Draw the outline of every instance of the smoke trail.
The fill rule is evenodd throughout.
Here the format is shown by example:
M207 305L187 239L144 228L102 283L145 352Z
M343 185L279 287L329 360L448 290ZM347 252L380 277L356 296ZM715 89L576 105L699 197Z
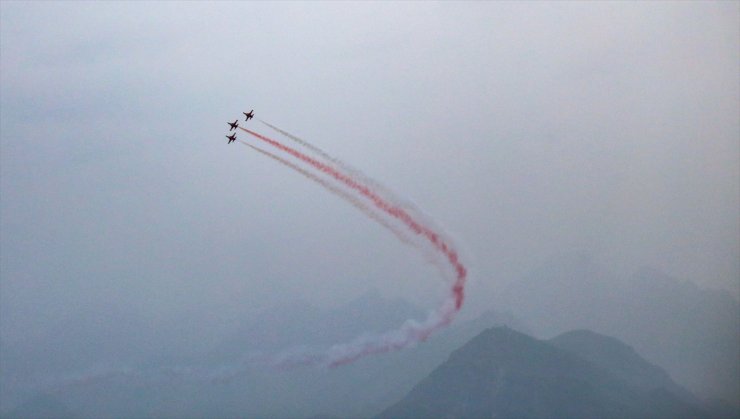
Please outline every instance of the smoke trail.
M351 177L358 180L376 191L381 191L383 195L387 196L391 194L384 186L379 184L359 170L351 166L339 159L330 155L320 148L292 134L265 121L260 119L260 122L311 151L326 161L331 163L346 173ZM398 203L399 199L392 199Z
M426 238L440 251L445 255L456 272L456 279L453 288L455 299L455 306L458 311L461 307L464 299L464 285L467 273L466 269L460 261L457 253L447 242L442 239L441 235L416 221L406 210L388 202L366 186L330 166L308 156L294 149L267 137L239 126L240 129L273 146L299 159L343 183L350 188L357 191L375 204L380 209L407 225L413 232Z
M348 167L341 162L337 159L331 156L318 147L287 132L265 121L260 119L260 123L261 122L269 127L294 141L299 144L309 149L319 155L323 158L334 163L342 166L345 171L357 171Z
M240 140L240 143L276 161L308 178L349 203L358 209L371 219L390 231L402 242L410 245L414 245L411 238L402 231L381 217L380 215L354 196L310 172L274 154L245 142Z
M346 173L352 178L359 181L386 198L386 200L392 201L405 209L409 212L413 212L417 218L422 218L422 213L418 208L402 199L383 185L368 176L358 169L353 167L340 159L330 155L322 149L278 127L260 119L260 122L311 151L326 161L331 163L337 168ZM424 219L426 225L433 225L429 219Z
M288 138L312 152L329 164L333 165L337 171L342 171L350 177L374 191L388 201L403 209L422 224L435 231L440 232L443 230L429 217L424 214L420 209L408 201L402 198L358 169L353 167L347 163L329 154L322 149L272 124L260 119L260 122ZM439 255L436 249L423 248L418 243L414 246L422 252L427 261L438 267L440 266ZM449 243L453 242L448 236L443 239Z
M128 368L113 368L91 371L55 379L43 386L53 392L63 392L78 388L82 388L112 380L139 379L162 384L175 379L196 379L216 383L226 383L240 376L253 365L268 364L278 368L292 368L297 366L316 365L337 366L347 364L367 355L399 350L425 340L437 330L448 325L462 306L464 298L464 288L467 272L454 249L441 235L410 214L408 209L391 203L392 197L383 197L367 185L331 166L303 154L274 140L240 127L244 131L288 153L333 178L372 202L376 208L401 222L417 235L422 237L432 244L437 251L442 253L456 272L451 290L453 298L448 298L422 322L407 320L399 329L379 334L365 334L348 343L334 345L325 351L295 350L276 355L250 354L237 363L220 366L216 369L205 367L176 366L144 370ZM369 217L388 229L402 241L422 250L419 243L385 219L377 212L353 195L306 170L274 154L240 140L239 142L296 171L352 204ZM339 167L349 167L340 162ZM443 275L448 271L440 268ZM355 174L360 172L348 169ZM361 173L359 178L366 179ZM431 261L436 264L437 258ZM375 183L371 180L367 180L371 184Z
M276 364L285 366L322 363L332 366L348 363L366 355L387 352L400 349L425 339L436 330L449 324L454 316L461 308L464 301L464 287L467 274L467 270L462 264L456 251L439 233L418 221L405 209L388 201L369 187L328 164L306 155L288 146L250 130L240 127L240 129L298 159L333 178L372 202L376 207L404 224L414 233L423 237L434 246L436 250L442 253L454 270L455 276L451 289L451 298L446 301L422 323L407 321L400 329L383 334L359 338L347 344L334 345L324 354L306 354L299 356L287 356Z
M466 270L459 260L457 253L451 246L442 239L440 234L416 221L405 209L390 203L365 185L332 167L281 143L245 128L239 127L240 129L297 158L343 183L350 188L356 190L375 204L378 208L401 221L417 234L424 236L440 251L447 257L449 262L454 266L460 281L464 285ZM461 308L463 298L462 289L455 287L456 291L456 308Z

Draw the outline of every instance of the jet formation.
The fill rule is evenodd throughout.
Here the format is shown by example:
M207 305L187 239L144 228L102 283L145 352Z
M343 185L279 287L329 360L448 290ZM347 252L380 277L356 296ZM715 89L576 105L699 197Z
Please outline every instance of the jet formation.
M239 126L238 119L233 122L227 122L227 123L230 127L229 131L236 130ZM253 118L254 114L253 110L249 110L251 111L249 113L245 112L241 112L245 115L245 122ZM231 134L233 135L228 135L225 137L229 139L228 142L229 144L235 141L236 139L236 133Z

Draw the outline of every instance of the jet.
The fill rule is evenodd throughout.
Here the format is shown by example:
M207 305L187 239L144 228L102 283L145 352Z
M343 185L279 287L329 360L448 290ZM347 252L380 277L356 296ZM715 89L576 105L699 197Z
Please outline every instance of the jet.
M231 136L227 136L225 137L229 139L228 144L229 144L234 141L236 140L236 134L232 134Z
M254 114L253 115L253 110L249 110L251 111L249 113L243 112L243 113L245 116L245 121L247 121L252 118L253 118Z
M229 122L227 122L231 127L229 131L233 130L237 128L238 128L238 120L235 120L233 123Z

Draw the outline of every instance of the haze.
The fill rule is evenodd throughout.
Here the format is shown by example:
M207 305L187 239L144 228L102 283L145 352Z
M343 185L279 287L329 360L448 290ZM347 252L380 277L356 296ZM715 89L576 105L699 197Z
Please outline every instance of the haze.
M17 343L48 332L60 318L115 309L151 320L158 327L180 327L205 349L221 330L261 310L300 299L320 307L337 307L373 289L388 298L403 298L426 310L436 306L446 289L422 257L349 205L300 176L238 144L226 145L227 123L255 109L249 128L272 135L259 118L315 143L370 175L425 211L456 239L471 270L464 316L469 319L501 302L500 293L545 262L570 254L588 254L619 283L646 265L706 289L727 291L736 300L740 294L740 5L736 2L583 3L434 2L214 2L201 3L3 2L0 17L0 188L0 332L5 343ZM555 299L578 289L552 289Z

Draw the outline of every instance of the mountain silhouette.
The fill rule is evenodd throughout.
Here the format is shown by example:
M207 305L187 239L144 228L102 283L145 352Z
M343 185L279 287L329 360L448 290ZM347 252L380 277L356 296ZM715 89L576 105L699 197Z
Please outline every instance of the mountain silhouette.
M580 331L558 337L551 342L536 339L506 327L488 328L452 354L449 359L413 388L405 398L381 413L381 418L440 417L530 417L535 418L558 417L580 418L607 417L621 418L638 417L707 417L709 413L686 396L687 392L673 383L664 371L650 364L621 342L590 332ZM614 370L622 367L631 373L615 374ZM644 367L642 375L636 373Z

